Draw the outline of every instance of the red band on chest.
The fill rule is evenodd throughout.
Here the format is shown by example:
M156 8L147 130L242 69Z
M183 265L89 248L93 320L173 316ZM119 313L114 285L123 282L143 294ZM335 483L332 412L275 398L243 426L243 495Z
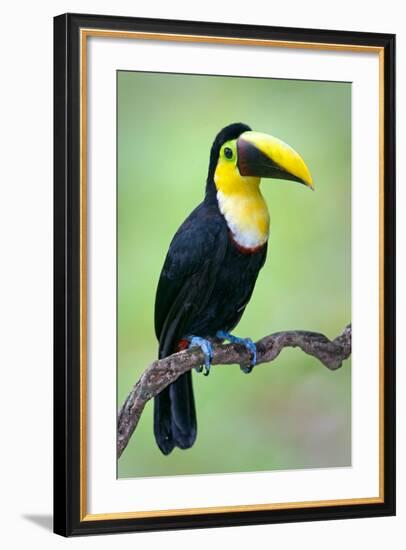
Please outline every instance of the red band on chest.
M244 254L253 254L259 252L265 245L265 243L261 245L254 247L245 247L239 244L234 238L233 234L229 230L229 236L230 240L235 248L240 252Z

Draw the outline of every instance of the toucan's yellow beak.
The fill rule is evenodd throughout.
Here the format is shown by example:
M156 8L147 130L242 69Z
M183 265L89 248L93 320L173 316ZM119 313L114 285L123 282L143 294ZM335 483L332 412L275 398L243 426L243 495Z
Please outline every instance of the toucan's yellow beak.
M242 176L250 176L292 180L302 183L313 189L314 187L311 175L305 163L301 157L295 150L278 138L263 133L252 131L246 131L240 135L237 141L237 164L239 171Z

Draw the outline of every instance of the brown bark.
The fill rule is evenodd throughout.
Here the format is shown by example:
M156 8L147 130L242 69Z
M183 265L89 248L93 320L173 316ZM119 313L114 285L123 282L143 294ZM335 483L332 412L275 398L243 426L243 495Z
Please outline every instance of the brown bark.
M161 360L157 360L150 364L133 387L126 399L118 414L117 441L117 454L119 458L127 445L138 423L146 403L185 372L204 363L203 352L198 348L193 348L174 354ZM263 338L256 343L257 349L257 365L273 361L285 347L298 347L305 353L316 358L326 367L331 370L335 370L341 367L343 361L351 355L351 325L349 324L340 335L331 341L323 334L305 331L287 331L275 333ZM213 346L213 352L212 366L237 364L242 365L249 363L250 357L249 353L242 344L223 344Z

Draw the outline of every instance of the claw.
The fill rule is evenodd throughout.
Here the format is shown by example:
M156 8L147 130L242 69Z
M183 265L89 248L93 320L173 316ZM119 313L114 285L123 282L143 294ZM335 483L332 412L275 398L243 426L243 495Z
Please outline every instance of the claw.
M249 338L243 338L237 337L225 331L218 331L216 334L217 338L227 340L233 343L243 344L246 348L251 354L250 365L241 366L241 370L245 373L250 373L255 365L257 360L257 351L255 343Z
M240 368L245 374L248 374L252 372L253 366L249 365L241 365Z
M203 373L206 377L210 373L211 361L212 361L213 351L211 343L207 340L203 338L196 336L191 335L186 337L190 343L189 347L200 347L204 355L204 369L201 365L195 369L199 373L203 371Z

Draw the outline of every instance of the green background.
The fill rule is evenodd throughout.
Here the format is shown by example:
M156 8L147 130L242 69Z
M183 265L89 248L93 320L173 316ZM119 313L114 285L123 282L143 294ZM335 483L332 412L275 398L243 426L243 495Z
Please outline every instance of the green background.
M261 188L269 206L271 221L268 259L260 274L250 303L235 333L256 340L275 331L291 329L315 330L334 338L351 319L351 84L344 83L124 72L118 73L118 400L119 406L144 369L158 355L153 326L154 297L159 274L171 239L179 225L203 197L211 144L218 131L231 122L243 121L256 130L271 134L285 141L300 153L311 171L316 188L315 192L293 182L263 179ZM169 475L343 466L351 465L351 363L347 360L339 371L331 372L314 359L297 350L285 350L273 363L259 366L249 375L244 375L237 366L215 366L207 378L192 372L198 418L198 437L192 449L185 451L177 449L169 456L162 455L154 441L152 426L153 401L148 403L133 437L118 463L118 477Z

